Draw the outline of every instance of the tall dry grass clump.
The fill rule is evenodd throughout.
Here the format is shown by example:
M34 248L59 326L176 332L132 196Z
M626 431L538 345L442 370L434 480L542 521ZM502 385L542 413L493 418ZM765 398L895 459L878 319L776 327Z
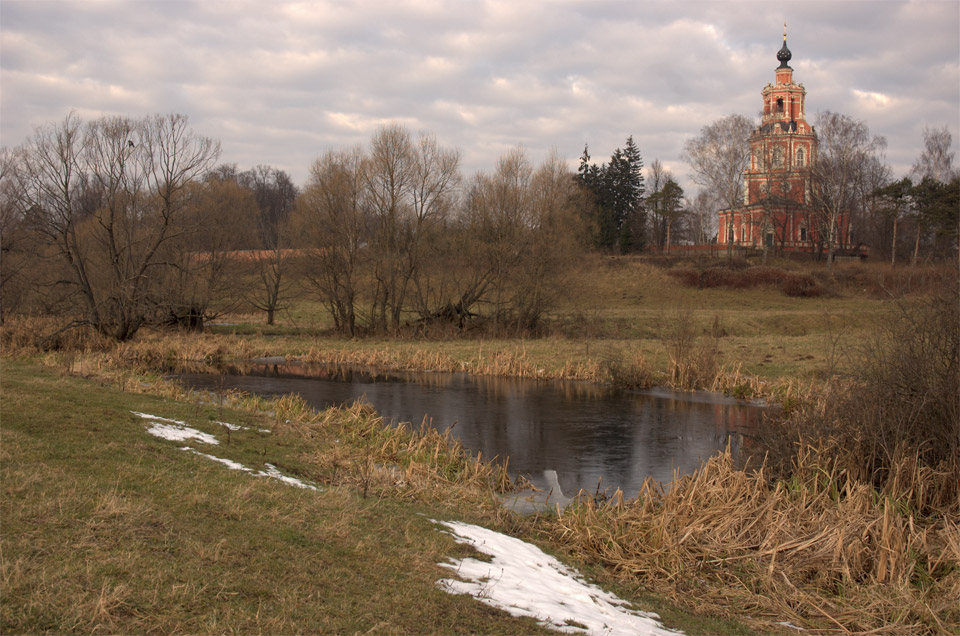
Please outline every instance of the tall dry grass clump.
M820 463L821 455L809 447L797 453L791 480L771 480L765 466L753 471L737 470L729 452L714 457L693 474L679 479L666 491L657 483L648 480L635 500L625 501L620 493L604 504L584 499L560 513L550 526L551 535L572 549L600 562L627 583L648 585L686 604L733 608L734 613L788 621L807 628L846 632L905 633L955 633L960 624L960 525L956 518L923 519L904 512L899 502L879 495L870 485L847 479L838 465Z
M932 298L897 303L876 330L873 338L860 350L854 379L838 380L826 386L814 400L805 401L767 441L776 455L789 458L799 440L817 440L825 460L840 462L851 479L867 484L904 503L920 514L960 514L960 297L955 283Z
M476 505L493 506L492 492L508 492L525 485L524 480L518 483L509 475L507 465L468 451L448 430L440 432L424 421L419 427L408 423L389 424L367 403L359 401L349 406L316 412L298 395L288 395L274 401L273 408L277 422L273 432L279 436L306 442L302 459L311 469L311 479L324 484L355 486L364 497L385 494L406 499L437 501L454 498L473 501Z

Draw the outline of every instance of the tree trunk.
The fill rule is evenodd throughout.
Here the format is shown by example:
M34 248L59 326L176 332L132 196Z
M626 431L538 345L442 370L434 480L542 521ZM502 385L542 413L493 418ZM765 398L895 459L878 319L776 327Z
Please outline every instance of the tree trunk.
M891 266L895 265L896 256L897 238L897 234L898 216L895 215L893 225L892 239L891 258Z
M922 227L918 219L917 226L917 230L916 234L915 247L912 260L912 265L916 266L918 261L919 246L920 242L921 232Z

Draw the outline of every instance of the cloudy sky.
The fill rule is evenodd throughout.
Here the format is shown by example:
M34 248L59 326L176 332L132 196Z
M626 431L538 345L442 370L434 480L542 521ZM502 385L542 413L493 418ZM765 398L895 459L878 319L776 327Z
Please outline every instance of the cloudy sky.
M87 120L105 114L185 113L196 131L222 141L222 162L244 169L264 163L286 170L301 185L313 160L326 150L365 143L378 125L391 122L434 133L443 144L460 148L464 174L492 169L501 153L520 144L537 163L554 147L574 168L586 142L599 162L633 134L647 165L658 157L692 193L688 166L681 160L684 143L704 126L731 112L757 117L762 86L773 80L785 20L795 79L807 87L807 116L827 109L865 120L872 132L888 139L887 160L897 176L904 175L921 150L923 126L949 126L956 151L960 142L960 1L725 2L388 0L287 3L203 0L126 1L1 0L0 13L0 144L16 147L41 123L61 120L73 109Z

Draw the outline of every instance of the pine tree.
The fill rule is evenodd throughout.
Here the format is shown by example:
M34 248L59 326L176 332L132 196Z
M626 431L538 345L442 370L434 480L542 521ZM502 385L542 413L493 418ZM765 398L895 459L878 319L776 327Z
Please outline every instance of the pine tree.
M642 249L645 239L643 227L645 223L645 214L643 206L644 188L642 170L643 164L639 150L630 135L624 149L617 148L611 156L609 163L599 166L590 163L590 156L586 145L578 169L578 178L593 196L594 208L586 213L594 223L596 231L594 243L597 248L610 250L616 248L625 253L631 251Z

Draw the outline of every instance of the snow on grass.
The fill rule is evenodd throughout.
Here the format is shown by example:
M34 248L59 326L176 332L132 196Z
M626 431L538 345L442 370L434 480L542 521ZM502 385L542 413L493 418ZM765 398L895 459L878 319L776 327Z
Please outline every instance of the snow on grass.
M167 418L150 414L135 411L131 411L131 413L141 418L159 422L165 422L181 426L185 426L186 424L184 421Z
M198 451L188 446L181 447L181 450L192 452L194 454L204 457L222 464L233 470L238 470L246 472L253 472L253 470L237 462Z
M130 411L135 415L151 422L147 430L149 434L172 441L182 441L194 439L203 443L218 445L218 441L214 436L187 426L185 422L139 412ZM272 464L266 463L266 470L257 471L237 462L198 451L189 446L185 446L181 449L222 464L233 470L238 470L249 473L256 477L265 477L277 480L292 486L305 489L318 490L316 486L304 482L296 478L283 474ZM234 431L250 428L221 422L215 422ZM256 429L262 432L271 432L266 429Z
M184 446L181 450L188 451L196 455L201 456L222 464L233 470L237 470L249 473L256 477L265 477L275 479L289 485L304 489L319 490L316 486L304 482L294 477L282 474L276 467L268 463L266 465L268 470L262 471L257 471L237 462L198 451L188 446Z
M262 428L257 428L251 429L251 427L239 425L221 421L216 421L213 423L223 426L228 429L232 431L251 430L255 430L262 433L271 433L270 429Z
M316 490L318 489L314 486L306 483L296 478L282 474L276 467L268 463L266 464L267 470L258 472L256 476L264 476L276 479L293 486L300 488Z
M464 580L444 579L438 582L439 587L451 593L470 595L487 604L517 616L533 617L543 626L566 633L617 636L662 636L682 634L661 626L656 614L640 612L625 608L626 602L583 580L576 571L570 569L532 544L477 526L460 522L436 522L447 527L458 542L468 544L493 558L489 562L468 558L441 565L455 571Z
M187 426L165 424L158 421L153 421L147 431L151 435L172 441L182 441L193 439L203 443L215 445L219 444L218 440L212 435L208 434Z

